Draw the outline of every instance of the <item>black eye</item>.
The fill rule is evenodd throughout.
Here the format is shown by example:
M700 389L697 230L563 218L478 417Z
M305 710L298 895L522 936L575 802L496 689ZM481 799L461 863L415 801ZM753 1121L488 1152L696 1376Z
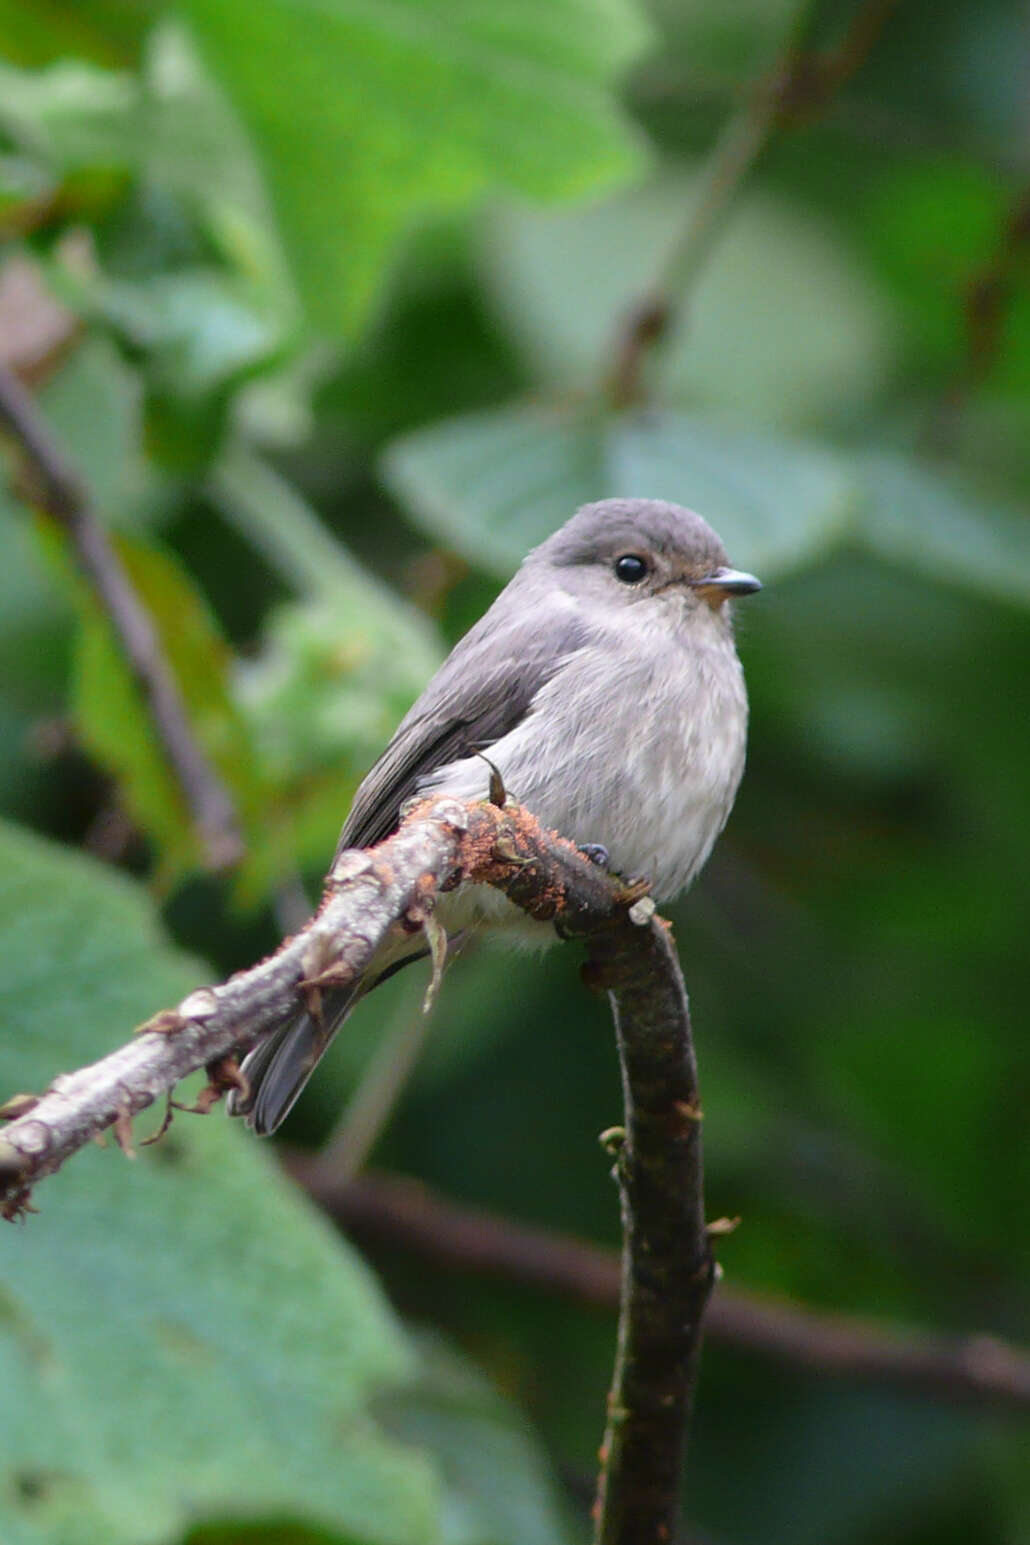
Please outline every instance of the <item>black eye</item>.
M616 559L613 568L615 576L619 581L628 585L636 584L645 578L649 570L649 566L645 558L637 554L629 553L620 556Z

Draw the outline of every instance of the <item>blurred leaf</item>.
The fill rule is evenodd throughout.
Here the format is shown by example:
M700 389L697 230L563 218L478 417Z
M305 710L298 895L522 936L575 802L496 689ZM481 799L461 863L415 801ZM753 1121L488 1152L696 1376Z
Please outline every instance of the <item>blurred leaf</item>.
M32 747L32 733L43 716L59 712L67 673L68 611L58 585L50 582L33 544L31 525L25 511L8 507L0 478L0 802L5 810L21 809L39 772L39 758Z
M670 54L686 62L691 80L707 81L711 77L723 86L741 78L752 79L755 73L768 69L798 10L797 0L735 0L732 6L701 2L685 7L677 0L650 0L649 10L662 31L662 47L653 68L667 67Z
M824 424L853 413L881 387L892 359L891 321L887 303L848 248L814 217L760 193L740 197L713 262L706 267L689 299L680 330L659 351L653 371L659 399L679 405L709 404L770 426ZM564 389L594 388L610 371L617 325L641 296L652 293L689 212L696 182L677 175L582 210L545 213L510 206L495 212L483 249L484 282L500 314L541 380Z
M772 436L735 430L670 410L607 416L586 411L520 405L452 420L401 438L388 447L384 462L385 481L422 527L474 563L506 577L526 553L587 501L620 495L665 498L696 508L719 532L734 562L770 575L800 565L835 538L849 516L855 493L838 459L823 451Z
M514 1545L556 1545L575 1537L563 1527L555 1484L534 1442L527 1422L502 1400L473 1365L436 1338L420 1337L421 1366L418 1382L397 1398L387 1397L376 1404L377 1413L390 1433L433 1455L448 1485L445 1539L448 1545L484 1545L488 1542L510 1542Z
M974 162L934 156L886 168L862 203L863 235L879 266L888 278L898 302L898 320L918 352L919 366L924 372L928 364L953 376L967 348L967 312L961 297L973 278L996 255L1002 236L1007 194L1003 178Z
M147 471L141 452L141 389L139 375L127 365L110 341L102 336L88 335L40 394L40 403L57 442L83 480L103 521L124 524L135 514L146 485Z
M138 84L130 74L102 69L81 60L63 60L39 72L22 71L0 61L0 126L19 147L42 157L61 171L96 164L122 166L134 160L140 148L141 100Z
M142 75L135 77L68 60L38 73L19 71L0 63L0 122L17 146L38 158L59 175L108 167L131 172L151 190L162 189L178 198L231 271L248 284L250 304L268 315L265 325L284 329L295 321L296 303L268 199L253 150L227 99L204 68L183 28L166 21L149 38ZM156 308L150 331L182 330L183 307L173 319L169 307L180 297L174 286L167 296L161 289L162 278L139 264L154 253L136 238L135 247L121 253L131 278L151 281L156 292L139 300L137 314L148 305ZM188 273L182 279L183 291L193 286L192 300L206 315L196 320L211 325L210 274L206 293L198 276ZM90 303L93 287L79 276L83 302Z
M248 847L247 865L270 861L263 850L276 836L266 821L267 787L246 723L232 699L229 684L230 655L206 604L184 570L168 553L124 539L117 547L129 577L156 630L162 651L179 687L195 736L233 795ZM199 866L199 842L183 797L152 725L148 709L107 619L83 584L77 587L83 621L76 642L71 703L77 727L86 748L117 777L128 812L158 848L160 882L165 883Z
M19 65L39 67L70 54L85 56L95 63L107 65L127 63L134 53L156 7L156 0L91 0L88 8L73 0L38 0L30 6L22 0L0 0L0 35L4 40L5 50Z
M23 1233L6 1228L0 1238L4 1285L0 1299L0 1362L7 1397L1 1422L3 1536L12 1545L168 1542L200 1517L295 1518L330 1529L333 1540L421 1545L438 1538L438 1489L424 1459L383 1436L368 1416L369 1397L411 1373L412 1358L364 1267L298 1200L257 1147L227 1121L179 1117L163 1142L129 1166L115 1148L84 1150L38 1197L42 1212ZM138 887L8 827L0 829L0 1014L7 1029L0 1052L4 1091L41 1088L57 1071L89 1061L156 1008L174 1002L203 976L203 969L167 946Z
M1030 603L1030 514L983 498L953 479L917 461L875 451L859 458L858 469L866 499L859 528L869 548L894 564L1001 599Z
M1021 0L992 0L986 7L978 0L910 0L889 19L880 46L874 48L850 92L860 101L874 101L884 123L894 123L905 146L929 142L953 153L957 147L986 161L1025 169L1026 62L1017 44L1026 20Z
M191 38L182 27L165 19L148 40L144 76L150 120L144 152L147 174L185 197L224 260L256 287L266 309L283 324L293 322L297 303L255 149L219 81L204 67Z
M404 713L438 665L443 651L431 623L360 566L321 524L313 511L273 470L238 445L222 456L211 480L211 490L221 510L307 598L275 609L266 621L260 653L237 667L240 698L256 743L293 826L293 853L299 862L321 866L327 861L358 783L382 751Z
M354 329L377 290L393 245L414 219L433 210L458 206L499 185L542 198L571 197L611 186L639 165L639 147L607 84L643 46L648 32L630 0L496 0L487 8L470 8L459 0L423 0L419 5L349 0L269 0L244 12L226 0L186 0L185 8L207 55L255 136L311 315L317 324L335 332Z
M167 393L186 398L199 397L232 383L273 359L284 339L273 318L260 312L249 289L233 276L214 269L182 269L153 275L134 281L112 279L99 284L95 300L98 311L148 354L148 380Z

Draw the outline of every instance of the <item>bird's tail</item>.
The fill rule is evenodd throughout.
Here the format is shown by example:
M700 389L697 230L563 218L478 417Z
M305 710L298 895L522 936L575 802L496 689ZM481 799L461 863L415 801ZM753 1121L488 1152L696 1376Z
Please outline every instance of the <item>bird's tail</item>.
M372 966L351 986L323 992L318 1019L305 1008L299 1008L246 1056L240 1068L247 1081L247 1094L233 1090L226 1101L229 1115L242 1116L257 1135L268 1135L275 1131L289 1113L331 1041L359 1001L397 971L429 955L429 949L413 940L389 946L378 954ZM462 947L468 931L464 930L447 939L448 960Z
M302 1008L248 1054L240 1067L249 1087L246 1096L236 1090L230 1094L227 1104L229 1115L242 1116L259 1136L273 1133L289 1113L330 1042L367 988L365 983L359 982L353 986L324 994L319 1020Z

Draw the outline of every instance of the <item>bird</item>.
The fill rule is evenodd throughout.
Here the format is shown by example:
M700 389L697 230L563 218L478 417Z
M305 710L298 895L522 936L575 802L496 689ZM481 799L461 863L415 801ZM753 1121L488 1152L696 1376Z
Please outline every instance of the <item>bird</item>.
M395 831L408 799L442 793L465 801L487 798L492 774L498 774L509 797L618 874L648 877L656 902L671 901L689 886L707 858L730 812L744 768L748 711L744 676L734 642L731 601L762 589L757 577L731 567L721 540L700 514L659 499L612 498L585 505L528 555L489 609L451 651L357 790L336 851L374 846ZM414 937L384 944L357 983L325 993L318 1021L300 1006L247 1055L228 1107L261 1135L273 1132L289 1112L331 1039L358 1001L397 969L426 954L424 940ZM438 901L437 915L452 943L483 927L521 938L546 931L493 887L466 884Z

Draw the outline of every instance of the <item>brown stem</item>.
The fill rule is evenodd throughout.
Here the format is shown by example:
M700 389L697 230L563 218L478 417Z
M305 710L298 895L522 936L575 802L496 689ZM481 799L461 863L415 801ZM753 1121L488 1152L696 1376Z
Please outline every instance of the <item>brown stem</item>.
M677 1533L687 1428L700 1346L702 1317L714 1278L714 1263L704 1217L700 1102L686 991L668 926L654 920L643 941L622 932L598 936L590 945L593 968L610 988L622 1074L626 1126L614 1142L623 1224L622 1280L617 1348L594 1516L596 1545L635 1545L635 1541L672 1541Z
M288 1172L345 1231L367 1247L408 1250L446 1270L481 1273L565 1297L595 1309L614 1311L619 1305L620 1263L615 1252L550 1230L533 1227L446 1200L418 1180L375 1172L347 1181L324 1156L289 1149L279 1153ZM1030 1354L986 1333L955 1340L894 1331L854 1318L810 1309L717 1283L705 1315L705 1340L821 1376L850 1380L956 1404L1026 1414L1030 1409Z
M0 363L0 424L20 451L30 498L65 529L80 565L108 617L135 678L143 693L154 725L204 843L207 862L214 869L227 867L242 857L243 847L232 799L195 738L176 681L164 657L152 623L92 507L89 494L55 442L34 401L11 371Z

